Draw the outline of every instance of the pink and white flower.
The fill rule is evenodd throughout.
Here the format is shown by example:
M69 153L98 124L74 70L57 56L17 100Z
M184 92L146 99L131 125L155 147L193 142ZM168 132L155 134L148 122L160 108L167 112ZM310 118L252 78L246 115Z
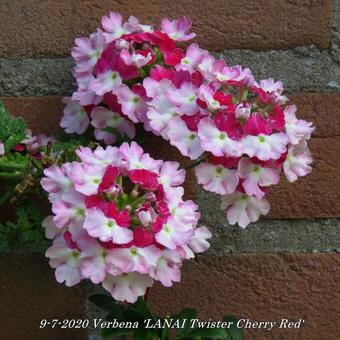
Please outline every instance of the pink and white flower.
M231 66L223 59L218 59L196 44L191 44L186 48L177 44L195 36L189 32L192 23L185 17L174 20L163 19L160 29L140 23L138 19L132 16L125 22L120 14L112 12L102 19L103 32L99 30L87 38L77 39L72 54L76 62L73 74L77 81L78 87L67 106L61 124L68 133L84 133L91 122L96 139L108 144L114 143L125 137L134 138L135 132L132 124L142 123L145 129L167 140L185 156L199 163L201 157L205 161L196 168L197 181L207 190L225 196L241 192L248 197L250 202L262 202L267 187L278 182L279 171L283 171L290 181L310 172L311 155L303 142L309 140L314 129L311 123L297 118L295 106L283 107L288 99L283 92L283 83L272 78L256 81L250 69L237 65ZM82 164L78 178L72 173L72 187L86 196L91 195L100 196L104 191L113 197L121 192L122 188L109 177L104 180L106 189L102 192L96 182L101 181L103 174L99 171L91 173L95 166L104 168L110 165L119 167L120 177L125 176L144 191L147 201L162 200L169 206L174 206L182 199L183 189L177 185L182 181L182 172L178 172L175 166L162 167L162 162L154 160L133 144L124 144L118 149L103 152L97 149L98 156L87 150L78 151L83 163L89 164L92 169L88 170ZM140 215L140 225L136 226L137 243L150 245L153 241L157 243L155 232L144 229L154 227L160 232L167 219L174 219L163 212L162 218L155 207L135 212ZM240 207L239 216L243 226L247 219L252 220L261 214L244 213L243 205L234 203L236 207ZM178 245L186 253L185 258L194 256L187 244ZM57 190L50 193L51 199L60 197ZM36 148L36 142L33 138L30 145ZM109 157L114 157L111 164L107 164ZM159 190L157 195L149 190ZM235 208L227 209L235 213ZM99 198L91 198L94 202Z
M41 180L41 184L43 189L49 193L49 199L53 202L62 199L65 194L69 192L73 188L73 184L69 176L70 172L72 168L70 164L65 164L60 167L54 165L44 170L45 177Z
M237 191L235 193L226 195L222 197L221 202L221 208L227 210L227 217L229 224L233 225L237 223L241 228L245 228L249 223L254 222L258 220L260 215L264 215L268 214L270 207L268 202L264 199L259 199L253 196L249 196L241 192Z
M195 168L195 171L198 183L202 185L205 190L219 194L223 195L234 192L239 182L236 170L232 169L228 169L221 165L215 165L208 163L203 162Z
M147 110L146 108L146 104L143 98L139 94L132 91L129 87L125 85L121 85L116 92L118 100L122 107L122 111L132 122L136 123L142 121L141 117L145 114Z
M65 282L69 286L76 284L83 279L88 279L96 284L100 283L119 301L134 302L140 296L157 280L167 287L180 280L180 269L184 260L194 257L196 252L201 252L209 247L208 240L211 236L207 229L197 227L200 215L197 211L198 206L194 202L182 200L184 191L181 186L185 177L185 171L180 169L178 163L152 159L136 142L122 144L120 148L110 146L106 148L98 147L94 150L84 146L76 152L81 162L65 163L62 167L54 166L45 170L46 177L42 181L43 186L49 193L53 214L43 222L48 237L55 240L46 253L52 267L57 269L55 273L58 282Z
M179 251L175 250L165 250L162 255L158 260L157 265L151 268L150 276L156 280L161 282L163 286L167 287L171 287L174 282L180 282L181 274L180 268L181 268L183 257Z
M68 98L64 98L63 101L66 105L63 116L59 125L64 128L67 133L72 133L81 134L86 131L89 124L89 118L83 106L82 107L79 103Z
M123 160L128 170L141 169L149 170L158 173L159 169L162 165L162 161L153 160L148 153L144 153L143 150L137 143L133 142L130 145L126 142L121 145L119 149Z
M96 128L95 133L97 139L102 140L107 144L113 144L118 138L126 136L130 138L134 138L135 134L135 128L133 124L127 119L118 113L110 110L103 107L97 107L91 111L91 124ZM109 128L108 132L102 130Z
M265 192L260 188L277 184L280 178L278 171L267 167L264 167L251 161L250 159L244 158L240 160L237 173L238 177L244 179L242 185L247 195L251 196L253 195L260 199L264 198Z
M102 19L102 25L105 31L104 35L106 39L106 42L109 43L121 37L122 35L127 34L132 32L133 28L129 22L123 23L123 21L122 16L118 13L114 12L110 12L108 16L104 16Z
M288 152L285 160L283 164L283 170L286 177L289 182L293 182L297 180L298 177L305 176L310 173L312 169L311 164L313 161L310 151L307 146L305 141L301 141L298 145L292 145L288 148Z
M103 212L99 209L95 208L87 209L84 225L84 229L86 229L90 236L97 238L101 241L105 242L112 241L117 244L124 244L128 243L133 240L133 235L132 231L128 228L124 226L119 225L114 217L106 217Z
M242 149L239 141L229 138L227 132L219 130L216 126L214 122L209 118L203 118L199 124L198 130L198 134L200 138L201 144L203 149L210 152L216 156L228 156L237 157L242 154Z
M257 136L248 135L243 138L242 143L244 153L251 157L256 157L262 161L266 161L271 159L275 160L280 158L282 154L286 152L289 141L288 136L284 133L273 133L275 134L268 135L260 134Z
M171 144L177 147L183 155L188 157L191 159L197 159L203 152L199 138L197 132L190 130L185 123L185 122L178 117L175 117L169 121L169 129L168 133L169 139Z
M311 135L314 130L314 127L312 127L312 123L302 120L297 119L296 114L295 115L297 109L295 105L291 105L286 107L284 111L285 127L286 134L288 135L291 144L296 145L302 140L306 140L310 139Z
M171 39L179 41L186 41L191 39L195 37L197 35L194 33L189 33L189 31L191 27L191 21L186 17L184 16L176 20L171 21L167 19L166 18L162 20L161 27L163 32L167 33Z
M133 272L137 272L142 274L146 274L149 272L149 268L157 265L158 260L162 254L161 250L153 245L141 248L134 246L127 248L113 249L108 256L108 260L110 264L119 269L123 273Z
M192 70L196 67L201 63L203 58L207 53L207 51L201 49L197 44L193 43L193 44L189 45L186 51L186 55L185 56L176 67L176 70Z
M66 286L70 287L75 285L79 283L83 278L81 271L81 267L83 261L80 256L80 251L75 247L69 246L63 237L55 238L53 245L46 251L46 255L50 260L49 262L52 268L56 268L55 275L57 282L61 283L65 281Z
M75 189L79 192L85 195L93 195L98 192L98 188L102 180L103 176L105 172L105 168L101 166L91 166L87 164L83 164L76 162L72 162L72 169L69 175L74 184Z
M152 286L154 281L149 275L131 272L129 273L125 273L118 276L111 275L107 275L103 282L103 287L111 293L112 297L118 301L125 301L129 303L135 303L138 297L145 295L147 288Z
M97 32L91 34L89 38L79 38L75 39L75 44L76 46L72 48L71 54L76 62L76 70L78 73L85 72L91 72L96 64L101 55L102 52L106 46L105 40L105 36L101 30L97 30Z
M201 253L207 250L210 246L209 242L208 241L212 236L212 235L208 228L204 226L200 226L202 227L199 227L194 230L194 234L190 241L189 246L192 250L193 252L197 253Z

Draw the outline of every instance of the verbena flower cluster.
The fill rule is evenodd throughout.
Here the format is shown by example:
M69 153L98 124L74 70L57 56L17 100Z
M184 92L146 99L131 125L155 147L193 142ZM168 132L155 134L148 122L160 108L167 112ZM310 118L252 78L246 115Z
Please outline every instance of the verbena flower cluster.
M142 123L145 129L161 136L179 149L182 154L200 163L195 169L198 182L206 190L221 195L221 207L226 210L229 223L244 227L269 212L269 204L264 198L267 188L278 183L282 171L290 183L311 171L312 156L306 144L313 130L312 124L296 117L295 105L285 106L288 99L283 93L283 83L270 79L256 81L250 70L239 65L229 67L224 60L219 60L193 42L185 49L177 46L177 42L188 41L196 35L189 32L191 24L186 17L171 21L163 19L159 30L147 25L142 25L134 16L124 23L120 14L112 12L102 19L102 28L87 38L76 39L72 54L76 63L74 74L79 87L71 98L66 99L66 106L61 123L67 133L84 133L91 124L96 137L109 145L122 138L135 136L134 123Z
M27 129L25 135L26 133L26 135L25 139L14 145L12 151L14 152L27 153L31 155L36 158L40 158L41 156L41 147L47 146L48 142L52 143L56 140L54 139L56 138L47 136L44 134L33 135L31 130ZM0 156L4 156L6 154L5 147L4 143L0 141Z
M209 246L208 240L212 235L206 227L196 227L200 216L197 210L197 206L192 200L183 200L184 190L181 186L185 178L185 171L179 168L179 163L152 159L135 141L130 144L125 142L119 148L110 146L105 149L99 146L94 151L84 146L76 151L81 162L66 163L61 166L54 165L44 170L45 177L41 181L42 187L49 193L48 197L52 204L53 215L46 218L43 224L46 229L46 236L54 241L46 253L52 267L56 269L55 274L58 282L65 282L67 286L72 286L84 279L89 279L96 284L101 283L117 301L135 302L139 296L144 295L147 288L153 285L154 280L159 281L167 287L180 280L180 270L183 260L193 258L198 253L205 251Z

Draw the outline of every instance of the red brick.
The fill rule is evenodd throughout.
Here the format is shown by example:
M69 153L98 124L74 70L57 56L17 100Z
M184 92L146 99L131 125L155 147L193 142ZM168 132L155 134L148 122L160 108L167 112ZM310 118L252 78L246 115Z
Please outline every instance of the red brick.
M224 315L234 315L240 318L248 318L254 321L277 321L283 318L297 320L301 318L305 320L305 326L300 329L285 330L276 328L271 331L261 330L246 330L244 339L307 340L321 340L338 339L340 332L340 324L338 320L340 313L340 256L336 254L318 254L252 255L233 255L222 257L201 257L194 263L184 266L182 282L170 288L165 288L158 284L152 288L148 298L157 313L163 315L175 313L185 307L197 308L201 319L221 320Z
M0 55L13 57L20 56L38 56L42 55L55 56L68 55L74 39L79 36L87 35L98 27L100 23L101 16L112 10L122 12L126 17L131 14L139 17L143 22L152 23L158 25L162 17L175 18L184 15L190 16L193 22L193 28L197 35L196 41L203 47L214 51L235 48L261 50L293 48L297 46L315 44L318 48L327 49L330 45L331 0L295 0L291 1L271 0L263 0L255 1L241 0L237 1L229 0L201 1L197 0L152 1L148 0L133 1L89 0L85 1L69 0L61 0L57 1L49 0L42 1L36 0L13 0L4 2L1 7L0 18L0 39L2 43Z
M0 99L2 100L8 109L13 115L22 117L32 131L37 134L42 133L49 135L54 135L61 131L59 124L64 106L60 97L22 97L18 98L12 97L4 97Z
M314 159L313 171L310 175L300 179L293 184L289 183L283 177L279 185L271 188L268 198L272 207L269 218L313 218L340 217L340 156L340 116L337 110L340 104L340 94L324 94L302 93L291 97L291 103L296 103L299 111L299 116L313 121L316 127L315 137L309 143ZM5 98L5 103L14 114L23 116L35 133L41 132L52 134L56 132L62 110L61 97L39 97L37 98ZM183 164L188 164L188 161L181 156L178 151L167 142L158 137L146 133L146 150L156 158L171 159L179 161ZM194 194L195 180L192 170L187 175L185 190L190 198Z
M297 104L298 110L298 116L305 119L313 122L316 128L313 138L309 143L314 159L313 170L311 174L303 178L299 178L297 182L293 183L289 183L283 177L280 184L271 189L268 198L272 208L268 217L277 218L306 218L339 217L340 215L340 142L340 116L339 112L340 102L340 94L333 94L301 93L291 97L291 103Z
M78 329L62 329L59 327L52 329L50 325L42 329L38 328L42 319L50 320L55 319L63 320L66 319L84 319L84 294L79 286L71 288L69 288L56 282L53 271L49 266L47 260L39 255L21 255L9 254L0 257L0 271L2 274L0 278L0 294L1 298L0 313L0 338L8 340L30 339L39 340L56 340L60 339L79 340L85 339L86 330Z

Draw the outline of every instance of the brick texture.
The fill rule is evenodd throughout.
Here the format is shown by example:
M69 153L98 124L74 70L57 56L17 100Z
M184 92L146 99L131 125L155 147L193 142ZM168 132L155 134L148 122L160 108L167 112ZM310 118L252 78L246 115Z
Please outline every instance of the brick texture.
M340 116L338 108L340 107L340 94L322 94L302 93L292 96L290 102L296 104L298 108L298 116L314 123L316 129L312 139L309 143L314 159L313 169L312 173L305 177L300 178L294 183L289 183L283 177L279 185L272 188L268 195L268 199L272 206L269 217L275 218L340 217L340 183L339 179L340 173Z
M84 307L84 294L80 288L80 286L69 288L56 282L53 271L49 266L47 260L41 256L37 255L17 255L11 254L0 257L0 271L2 274L0 280L0 294L1 298L0 311L0 338L8 340L19 340L23 339L32 340L44 340L48 339L53 340L63 339L74 340L81 340L85 339L86 330L78 329L62 329L58 326L53 329L49 325L42 329L38 328L42 319L50 320L55 319L63 320L66 319L83 319Z
M291 103L295 103L298 107L300 117L313 121L316 127L315 135L309 143L315 161L312 173L308 176L301 178L293 184L289 183L283 178L279 185L271 188L268 197L272 207L269 218L309 218L340 217L340 180L340 115L338 111L340 104L340 94L301 93L291 97ZM62 110L61 97L40 97L38 98L3 98L5 103L14 114L22 116L36 133L41 132L55 135ZM187 164L187 160L182 157L176 149L160 138L147 134L145 149L156 158L160 158L179 161L183 164ZM188 174L185 188L190 198L193 194L195 180L192 171Z
M194 263L186 265L183 270L182 282L170 288L165 288L157 285L152 289L148 297L156 312L163 314L174 313L185 307L192 307L199 310L201 319L220 320L224 315L228 314L255 321L277 321L283 318L294 320L305 319L304 328L287 330L275 328L271 331L263 330L246 330L244 339L279 340L321 340L338 339L340 332L340 324L338 320L340 312L340 289L338 284L340 277L340 256L336 254L258 255L250 255L231 255L223 257L201 257Z
M330 45L330 34L331 0L293 0L289 1L275 0L261 0L257 1L239 0L217 0L211 1L189 0L158 1L142 0L137 1L87 0L61 0L57 1L49 0L42 1L36 0L5 0L1 2L0 21L0 56L8 57L53 55L57 56L68 55L75 37L87 35L99 26L101 16L112 10L122 12L126 17L131 14L137 16L144 22L153 23L157 25L162 17L175 18L184 15L189 15L193 22L193 28L197 35L196 41L203 47L214 51L235 48L258 50L285 49L298 46L315 44L318 48L327 49Z

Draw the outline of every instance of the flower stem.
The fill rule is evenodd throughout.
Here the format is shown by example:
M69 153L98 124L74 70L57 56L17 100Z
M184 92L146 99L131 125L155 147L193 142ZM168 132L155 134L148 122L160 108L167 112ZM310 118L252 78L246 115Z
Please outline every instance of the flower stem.
M192 163L185 167L184 168L185 170L189 170L196 167L198 165L206 160L206 156L203 156Z
M9 179L18 179L22 177L22 173L18 172L0 172L0 178Z
M10 199L13 193L13 191L14 190L11 189L7 190L4 194L0 196L0 206L6 202Z
M4 169L8 169L21 170L26 168L26 165L22 164L17 164L8 162L0 161L0 168Z

